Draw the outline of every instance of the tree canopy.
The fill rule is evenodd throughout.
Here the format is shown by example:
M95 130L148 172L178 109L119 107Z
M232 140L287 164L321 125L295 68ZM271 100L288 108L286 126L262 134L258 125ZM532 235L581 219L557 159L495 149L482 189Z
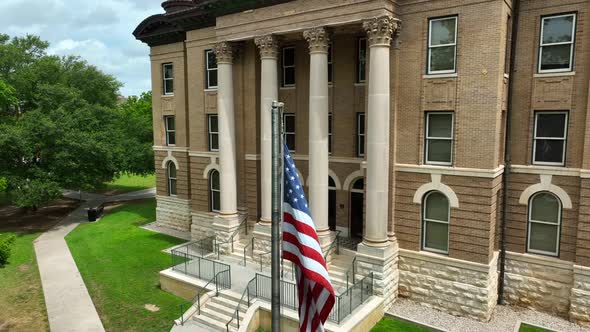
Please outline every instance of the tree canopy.
M112 76L102 72L82 59L74 56L60 57L47 54L48 43L35 36L15 37L0 34L0 156L0 177L6 180L5 188L18 206L36 208L59 196L62 189L91 190L123 172L146 174L153 172L151 93L146 93L139 97L132 97L122 104L116 104L121 84Z

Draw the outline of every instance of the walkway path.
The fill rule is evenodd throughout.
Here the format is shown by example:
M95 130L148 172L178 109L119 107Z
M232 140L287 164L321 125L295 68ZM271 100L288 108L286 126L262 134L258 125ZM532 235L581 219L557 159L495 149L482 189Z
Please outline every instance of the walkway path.
M34 243L48 315L51 332L83 331L87 332L104 331L104 328L64 238L70 232L87 219L86 208L106 202L125 201L155 197L155 190L149 189L136 192L123 194L110 197L94 194L83 193L83 198L89 199L54 227L40 236ZM64 193L64 196L78 195L73 197L78 198L80 194L76 193Z

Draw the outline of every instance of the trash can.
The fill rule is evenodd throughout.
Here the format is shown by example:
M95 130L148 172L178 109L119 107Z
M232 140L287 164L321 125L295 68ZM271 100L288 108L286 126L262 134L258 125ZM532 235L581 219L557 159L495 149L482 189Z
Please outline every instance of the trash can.
M98 212L96 208L88 208L87 210L88 216L88 220L89 222L93 222L97 220L98 215L97 211Z

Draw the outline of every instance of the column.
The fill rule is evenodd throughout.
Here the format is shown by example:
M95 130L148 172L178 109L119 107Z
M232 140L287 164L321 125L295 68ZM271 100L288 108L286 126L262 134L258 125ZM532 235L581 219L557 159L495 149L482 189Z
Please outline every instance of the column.
M219 126L219 157L221 202L220 207L220 214L224 217L229 217L237 215L237 196L236 163L235 128L234 101L233 82L233 52L232 45L227 42L221 42L215 45L214 50L217 58L218 68L218 79L217 106Z
M260 118L261 124L260 128L261 146L261 195L260 199L261 205L261 214L260 223L266 226L270 226L271 220L271 178L272 180L271 171L271 105L273 101L278 100L278 76L277 67L278 45L277 38L272 35L268 35L255 38L255 43L258 47L260 51L261 61L261 101Z
M309 115L309 199L310 209L319 238L329 236L328 209L328 179L329 175L328 126L329 103L328 94L328 50L330 39L329 35L325 28L319 27L304 31L303 35L309 44L310 58L310 74Z

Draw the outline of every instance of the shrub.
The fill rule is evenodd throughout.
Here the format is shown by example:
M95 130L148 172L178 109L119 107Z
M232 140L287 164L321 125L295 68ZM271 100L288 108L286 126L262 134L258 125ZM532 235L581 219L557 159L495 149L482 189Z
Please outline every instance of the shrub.
M14 234L12 234L6 237L0 238L0 267L2 267L8 262L8 258L10 257L11 248L16 238Z

